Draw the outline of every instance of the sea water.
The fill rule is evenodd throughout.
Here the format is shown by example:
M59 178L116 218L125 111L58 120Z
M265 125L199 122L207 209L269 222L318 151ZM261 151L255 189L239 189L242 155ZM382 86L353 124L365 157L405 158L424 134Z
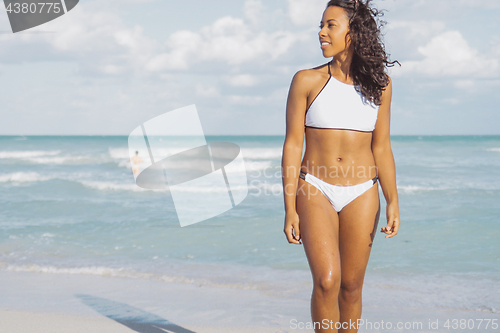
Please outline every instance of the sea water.
M89 274L220 285L242 288L256 288L279 294L310 296L311 277L303 246L288 243L283 232L284 212L281 166L283 136L207 136L207 142L232 142L240 145L247 173L249 192L245 200L233 209L203 222L181 228L169 190L149 190L137 187L131 170L126 136L2 136L0 140L0 270L72 274ZM500 312L500 136L392 136L392 147L396 163L401 222L398 235L387 240L379 230L385 224L385 201L381 190L381 216L366 273L364 293L370 304L385 306L415 306Z

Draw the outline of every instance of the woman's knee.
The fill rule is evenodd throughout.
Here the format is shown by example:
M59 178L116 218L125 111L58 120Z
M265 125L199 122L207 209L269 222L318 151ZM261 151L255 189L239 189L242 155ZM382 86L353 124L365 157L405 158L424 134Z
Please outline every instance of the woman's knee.
M327 295L331 294L338 295L340 288L340 276L334 275L325 275L327 276L320 277L315 281L314 286L315 290L321 293L322 294Z
M362 292L363 282L358 279L353 279L351 280L341 281L340 289L341 295L344 300L354 302L358 301L361 297Z

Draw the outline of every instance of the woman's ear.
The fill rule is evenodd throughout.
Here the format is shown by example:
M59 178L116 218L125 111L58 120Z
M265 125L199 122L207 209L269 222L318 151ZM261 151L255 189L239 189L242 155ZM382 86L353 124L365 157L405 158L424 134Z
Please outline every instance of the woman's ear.
M350 30L348 30L345 37L345 41L346 49L349 49L351 47L352 41L350 34Z

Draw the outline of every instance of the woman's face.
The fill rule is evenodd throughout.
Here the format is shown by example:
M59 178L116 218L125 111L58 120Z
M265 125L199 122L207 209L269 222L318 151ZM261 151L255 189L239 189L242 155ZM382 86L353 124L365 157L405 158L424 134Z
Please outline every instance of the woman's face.
M345 14L345 12L343 8L336 6L329 6L324 12L320 26L321 30L318 33L324 57L326 58L331 57L336 57L343 52L347 52L351 44L350 39L348 34L349 30L349 21Z

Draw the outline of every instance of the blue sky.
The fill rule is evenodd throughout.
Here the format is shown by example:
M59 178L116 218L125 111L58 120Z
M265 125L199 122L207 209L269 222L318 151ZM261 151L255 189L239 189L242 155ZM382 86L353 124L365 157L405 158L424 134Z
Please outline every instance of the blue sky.
M307 0L214 0L210 1L128 0L82 0L71 12L55 20L24 32L12 34L5 9L0 14L0 94L1 110L0 135L127 135L140 124L158 115L186 105L196 104L205 133L209 135L284 135L286 98L291 79L296 71L325 63L317 39L318 24L327 1ZM377 0L376 7L386 9L385 44L391 59L400 61L403 66L391 68L390 74L393 79L392 134L444 135L449 134L500 134L499 90L500 86L500 0L471 1L455 0Z

